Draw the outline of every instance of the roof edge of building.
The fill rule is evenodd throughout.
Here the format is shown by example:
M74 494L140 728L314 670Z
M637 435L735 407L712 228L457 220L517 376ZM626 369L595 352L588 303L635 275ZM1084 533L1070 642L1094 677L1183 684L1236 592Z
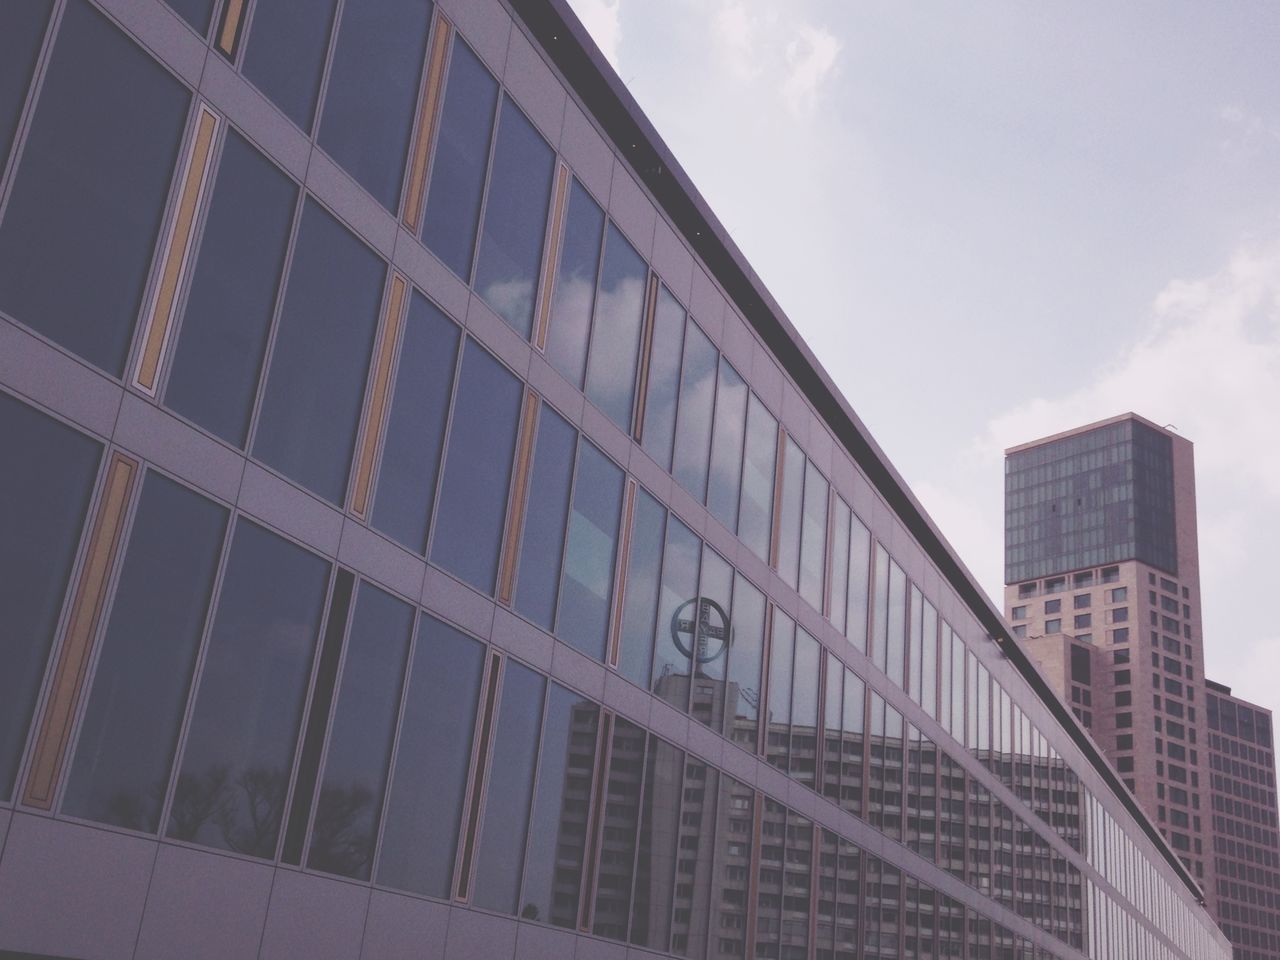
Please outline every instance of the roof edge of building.
M1120 414L1009 447L1004 452L1006 456L1050 443L1087 433L1105 426L1130 420L1140 423L1156 431L1185 442L1191 442L1176 432L1171 425L1160 425L1132 411L1128 411Z
M1195 897L1204 903L1203 891L1123 784L1119 776L1055 694L1025 652L1017 645L1002 615L927 513L742 253L565 0L506 0L548 55L643 184L756 331L856 463L868 477L1013 666L1019 671ZM1116 419L1133 418L1163 430L1131 412Z

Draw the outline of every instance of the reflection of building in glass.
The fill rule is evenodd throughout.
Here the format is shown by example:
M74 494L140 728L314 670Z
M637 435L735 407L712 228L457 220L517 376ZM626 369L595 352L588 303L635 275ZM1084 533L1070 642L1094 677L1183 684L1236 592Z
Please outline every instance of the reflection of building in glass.
M48 956L408 956L450 960L614 956L633 946L658 956L795 960L1225 958L1194 881L1029 660L802 342L562 0L27 0L0 4L0 690L0 954ZM1134 515L1133 540L1158 554L1166 526ZM1068 548L1048 534L1033 538L1045 558Z

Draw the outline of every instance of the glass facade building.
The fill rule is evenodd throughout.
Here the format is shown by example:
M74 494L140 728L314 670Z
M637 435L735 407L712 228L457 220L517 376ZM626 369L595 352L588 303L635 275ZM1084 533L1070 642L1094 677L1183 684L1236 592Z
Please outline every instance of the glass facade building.
M0 950L45 957L619 957L1033 960L1222 960L1230 951L1202 905L1196 882L1035 668L764 289L561 0L20 0L0 6L0 440L8 454L0 487Z

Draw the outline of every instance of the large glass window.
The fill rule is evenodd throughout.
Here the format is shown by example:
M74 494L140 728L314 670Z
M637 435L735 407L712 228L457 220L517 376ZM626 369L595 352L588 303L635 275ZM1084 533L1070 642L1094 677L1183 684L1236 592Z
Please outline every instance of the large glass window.
M769 669L766 755L769 762L785 772L790 770L791 731L792 713L791 707L793 682L795 636L796 628L793 620L775 607L774 611L769 652Z
M71 815L153 833L157 830L169 781L171 765L223 541L227 510L152 471L147 475L111 611L62 809Z
M454 38L422 229L422 239L426 246L464 281L469 282L498 95L498 83L460 37Z
M595 703L553 683L548 694L536 789L531 816L519 916L569 929L577 927L580 901L580 879L588 846L587 819L595 765L599 708Z
M372 525L420 555L425 551L444 442L459 342L459 329L437 307L415 291L410 299L386 429L371 519Z
M865 651L867 636L870 549L871 541L869 532L856 515L852 515L848 572L848 583L846 636L857 650Z
M362 406L386 269L384 262L314 201L308 200L303 212L279 326L267 376L253 448L254 455L334 504L343 505Z
M609 223L590 342L585 388L586 395L624 432L630 433L640 332L642 327L647 265L614 224Z
M672 473L677 482L701 504L705 499L716 382L717 351L711 342L694 322L687 326L675 435L674 459Z
M799 591L815 610L822 611L823 605L829 484L811 461L806 461L800 555Z
M570 192L546 345L546 356L555 368L575 386L582 388L604 231L604 213L575 177Z
M868 652L874 664L883 671L886 671L886 638L888 634L889 600L889 571L890 561L887 551L877 542L874 547L874 562L872 588L874 610L872 619L874 627Z
M895 562L890 560L888 604L888 613L885 623L885 635L884 640L886 673L900 688L904 688L904 675L907 643L906 626L907 581L903 569Z
M621 718L616 718L613 725L610 761L605 787L608 797L608 827L602 835L592 933L622 941L627 937L635 863L637 831L641 806L646 737L644 730Z
M643 413L642 442L645 451L666 470L671 471L681 364L686 326L686 312L665 286L659 285L655 313L648 368L648 382L645 395L645 409Z
M831 554L831 579L830 621L840 633L845 633L848 616L848 586L850 533L851 513L850 508L838 496L834 498Z
M740 574L736 574L731 619L731 641L728 652L728 682L725 695L727 735L753 754L756 750L764 640L765 596Z
M0 309L113 376L122 375L170 185L190 98L188 91L84 0L73 0L64 13L0 229Z
M731 618L734 572L730 564L708 547L703 554L697 603L681 614L680 619L692 621L694 641L693 688L690 711L695 718L719 732L722 728L726 694L725 679L726 660L731 642Z
M5 168L35 64L47 26L52 0L29 0L23 3L11 3L6 6L5 30L0 35L0 172Z
M294 757L299 724L323 609L330 564L248 521L238 521L212 627L170 813L168 836L267 859L274 856Z
M937 717L937 698L938 620L936 609L926 600L923 605L922 640L920 668L921 703L928 715L933 718Z
M866 684L860 677L846 668L844 675L842 723L842 746L840 754L840 794L839 805L846 811L859 816L863 814L863 801L862 797L866 763L865 734Z
M191 284L171 372L164 399L167 406L237 447L244 446L257 389L297 197L297 186L234 130L227 133Z
M561 570L578 435L570 424L544 404L541 409L536 446L531 473L514 602L516 610L546 630L553 629L560 586Z
M624 595L618 670L621 674L642 687L648 688L652 665L667 513L666 509L645 491L637 488Z
M707 957L709 943L716 942L717 932L711 924L710 909L719 899L719 891L713 888L722 882L713 862L717 849L715 841L717 825L723 830L729 828L728 816L720 816L719 790L720 774L716 769L687 756L685 762L684 787L677 838L678 857L675 867L673 908L671 926L671 952L692 958Z
M317 801L307 864L310 868L362 880L369 880L381 816L393 741L415 613L414 608L370 584L362 582L357 595Z
M474 284L477 293L514 329L528 339L531 330L555 160L552 150L531 123L509 98L504 98L490 176Z
M414 645L413 658L386 807L385 824L375 881L382 885L441 898L449 897L483 667L484 649L480 643L430 617L422 615Z
M557 622L557 634L576 648L598 660L603 660L613 588L613 576L624 479L622 471L589 443L584 443L580 449L565 551L564 572Z
M791 775L809 787L816 787L816 761L818 742L819 663L821 648L818 641L801 628L797 628L793 676L793 689L791 711Z
M691 615L698 588L702 543L693 532L672 515L668 521L657 620L652 686L655 695L683 711L687 711L690 691L691 664L696 618Z
M0 594L4 625L0 632L0 661L6 666L0 673L0 799L8 801L54 636L100 458L101 445L0 392L0 434L9 448L22 454L8 457L0 475Z
M479 907L514 914L517 908L533 788L546 682L542 676L509 659L505 667L484 809L476 855L472 902Z
M403 174L432 12L431 0L364 0L343 5L318 134L318 143L387 209L397 213Z
M318 0L304 5L292 0L259 0L254 7L243 64L244 75L253 83L294 123L306 132L310 132L319 92L337 0Z
M490 594L494 592L522 394L521 383L491 355L474 342L469 342L464 352L437 511L430 559L480 591Z
M753 789L727 776L721 775L719 801L723 814L716 830L713 854L713 887L711 892L713 943L710 956L718 958L743 956L748 932L749 896L750 876L758 867L751 855L755 794Z
M675 892L677 848L677 818L680 814L683 789L684 753L663 741L650 736L636 855L635 881L631 906L630 943L647 946L666 952L669 948L672 907Z
M721 357L716 401L715 424L712 445L707 502L708 509L729 531L736 531L742 469L743 447L748 390L745 382L725 359Z
M738 524L738 537L762 560L768 560L772 527L775 474L777 451L777 422L755 395L751 394L748 401L744 458Z
M799 567L801 548L801 531L803 516L803 500L806 459L798 445L788 436L784 447L777 552L777 570L784 581L793 588L798 588Z

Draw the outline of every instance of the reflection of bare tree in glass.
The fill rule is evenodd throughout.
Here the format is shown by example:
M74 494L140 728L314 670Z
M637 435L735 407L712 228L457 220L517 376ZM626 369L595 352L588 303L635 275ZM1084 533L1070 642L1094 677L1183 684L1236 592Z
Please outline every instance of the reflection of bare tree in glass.
M317 805L308 864L311 868L354 878L367 878L369 874L373 842L370 812L374 796L367 787L356 782L345 787L327 786L322 788Z
M204 825L220 818L222 809L229 803L227 795L228 773L226 766L213 766L205 775L181 774L178 779L171 811L171 826L169 834L176 839L193 842Z

